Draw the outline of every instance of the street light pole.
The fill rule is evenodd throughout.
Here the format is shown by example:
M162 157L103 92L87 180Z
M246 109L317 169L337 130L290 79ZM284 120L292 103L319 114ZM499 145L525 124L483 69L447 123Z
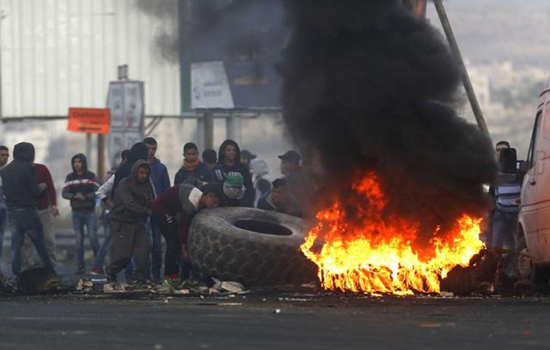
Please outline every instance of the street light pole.
M472 108L476 120L481 130L490 137L489 131L480 106L478 101L466 67L461 53L455 37L449 20L445 9L442 0L434 0L434 3L443 28L450 46L452 52L458 62L462 77L462 81Z

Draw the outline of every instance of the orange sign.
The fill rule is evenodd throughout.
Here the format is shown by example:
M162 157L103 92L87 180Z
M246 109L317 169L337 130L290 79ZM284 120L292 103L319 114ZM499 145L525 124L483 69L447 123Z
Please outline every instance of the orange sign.
M110 109L90 108L69 108L69 118L68 131L89 133L105 134L110 132Z

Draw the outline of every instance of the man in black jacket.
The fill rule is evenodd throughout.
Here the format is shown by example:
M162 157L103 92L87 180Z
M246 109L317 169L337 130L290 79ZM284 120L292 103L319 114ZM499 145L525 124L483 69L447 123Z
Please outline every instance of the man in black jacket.
M137 283L145 280L149 250L146 226L146 220L151 214L151 208L155 195L152 184L149 180L150 168L146 161L138 160L132 168L130 176L120 182L114 197L114 206L110 214L111 230L113 237L111 249L112 262L105 269L110 283L116 283L116 274L125 268L135 253L136 261L136 266L133 278Z
M9 221L11 226L12 240L12 272L17 278L21 271L21 250L24 244L25 234L31 239L45 268L49 269L55 272L46 245L42 224L38 215L36 199L42 195L46 188L46 184L42 183L37 183L35 171L32 165L35 153L34 146L29 143L24 142L15 145L13 152L14 160L8 165L0 171L8 212Z
M74 171L67 175L62 193L63 198L70 200L72 211L73 226L76 234L76 240L77 274L85 274L84 247L84 226L85 228L93 250L94 256L97 256L100 246L97 234L97 218L95 210L96 198L95 193L99 187L98 182L94 173L88 171L86 157L82 154L77 154L72 158L71 164Z

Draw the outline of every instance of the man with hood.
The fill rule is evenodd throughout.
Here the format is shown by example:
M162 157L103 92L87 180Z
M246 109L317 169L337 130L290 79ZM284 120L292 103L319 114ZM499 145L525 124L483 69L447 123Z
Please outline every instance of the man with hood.
M241 157L239 145L234 141L229 139L224 141L220 147L218 163L214 170L214 174L217 182L224 182L228 175L228 174L234 172L239 173L243 176L245 191L244 198L242 202L242 206L252 207L254 204L255 196L255 192L250 172L247 166L241 162Z
M204 163L199 160L198 154L198 147L193 143L187 143L184 145L183 152L184 160L183 165L177 173L176 172L174 183L176 185L184 183L188 178L199 179L203 184L214 182L214 177L212 172L208 169Z
M147 236L146 218L151 216L151 206L155 197L153 187L149 179L150 173L150 166L145 160L138 160L132 167L130 176L120 182L114 198L114 206L110 214L111 230L113 237L111 249L112 262L104 269L109 283L113 284L117 282L116 275L130 263L132 256L136 256L136 266L133 277L134 282L138 284L145 282L149 249L149 244Z
M29 143L23 142L15 145L13 152L14 160L0 171L8 212L8 216L11 227L12 239L12 271L14 276L19 277L21 270L21 250L24 244L25 234L31 239L45 268L55 272L52 262L49 256L44 236L43 228L38 214L36 200L45 192L47 185L44 183L37 183L36 173L32 165L35 154L34 146Z
M132 168L135 163L139 160L148 160L148 148L144 143L140 142L133 145L130 150L127 160L118 168L115 174L111 192L111 198L114 198L115 193L118 185L121 181L129 176Z
M97 256L100 246L97 234L97 218L95 210L96 198L95 192L100 188L95 174L88 170L86 156L82 154L78 154L72 157L71 163L73 171L66 176L65 182L62 193L62 197L70 201L72 212L72 219L76 237L76 247L77 269L76 274L81 275L85 273L84 249L84 227L86 227L86 232L94 253L94 257Z
M45 183L47 186L45 193L37 199L37 207L39 216L41 221L50 258L54 267L57 267L57 261L55 235L54 218L59 215L59 211L57 207L57 195L51 174L47 166L43 164L33 163L37 179L37 183ZM32 243L27 236L22 251L23 263L25 267L32 267L35 263L34 253Z

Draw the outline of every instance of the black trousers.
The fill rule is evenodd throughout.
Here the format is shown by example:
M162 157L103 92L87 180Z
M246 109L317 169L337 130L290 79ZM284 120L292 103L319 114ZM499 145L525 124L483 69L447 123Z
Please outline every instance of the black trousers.
M160 228L161 232L165 239L166 243L166 248L164 265L165 265L164 275L170 277L179 273L179 266L178 262L181 256L181 244L179 235L178 224L174 217L169 223L166 217L161 217L160 215L154 214L154 219Z
M136 267L134 272L133 279L138 280L145 280L148 258L150 249L147 237L146 222L123 222L111 219L111 232L112 236L111 255L112 261L106 268L107 274L116 274L126 267L130 262L134 254L136 258Z

